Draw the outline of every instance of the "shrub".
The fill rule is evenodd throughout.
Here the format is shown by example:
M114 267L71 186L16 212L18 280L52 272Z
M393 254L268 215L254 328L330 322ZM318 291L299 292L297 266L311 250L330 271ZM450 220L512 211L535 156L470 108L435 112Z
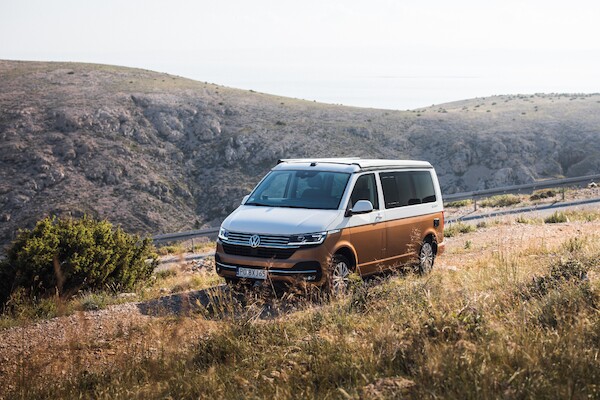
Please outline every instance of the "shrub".
M564 212L555 211L553 214L545 218L544 221L546 223L561 223L568 222L568 218Z
M588 272L591 267L577 259L570 258L566 260L561 260L551 265L549 273L543 276L537 276L533 278L532 282L528 284L523 292L523 296L527 299L533 297L545 296L550 290L557 289L566 282L570 282L580 284L588 279Z
M0 266L0 304L4 304L15 290L24 289L32 299L57 294L61 297L68 297L80 290L94 290L108 287L114 290L130 290L139 282L147 281L157 264L157 258L150 239L141 240L138 236L125 233L121 228L115 228L107 221L98 221L88 217L80 219L59 219L49 217L39 221L32 230L22 230L8 251L6 260Z
M80 302L80 306L82 310L87 311L93 311L102 309L106 308L108 304L108 300L106 295L101 293L88 293L81 297Z
M447 237L451 237L455 236L459 233L463 234L466 233L472 232L476 230L474 226L469 224L466 224L462 222L458 222L450 224L444 229L444 236Z
M523 215L519 215L519 216L515 218L515 222L522 224L532 224L541 223L541 220L540 220L536 218L529 218Z
M537 200L554 197L557 195L558 191L555 189L542 189L544 190L539 190L534 192L530 197L530 200L534 201Z
M160 247L157 249L157 253L162 256L163 256L171 254L181 254L185 251L182 245L180 244L176 244L178 245L167 245Z
M468 206L472 204L472 200L468 199L464 199L464 200L453 201L448 203L446 203L446 207L451 208L458 208Z
M505 207L516 204L520 203L521 201L520 197L516 195L510 194L505 194L503 195L499 195L484 199L479 202L482 207Z

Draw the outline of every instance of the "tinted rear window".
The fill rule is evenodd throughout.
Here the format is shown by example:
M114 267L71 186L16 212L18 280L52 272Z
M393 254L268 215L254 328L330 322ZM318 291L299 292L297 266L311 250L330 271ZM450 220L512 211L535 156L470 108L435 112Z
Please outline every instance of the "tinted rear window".
M402 171L400 172L390 172L380 173L381 180L386 208L393 208L418 204L434 202L436 201L435 191L430 171Z

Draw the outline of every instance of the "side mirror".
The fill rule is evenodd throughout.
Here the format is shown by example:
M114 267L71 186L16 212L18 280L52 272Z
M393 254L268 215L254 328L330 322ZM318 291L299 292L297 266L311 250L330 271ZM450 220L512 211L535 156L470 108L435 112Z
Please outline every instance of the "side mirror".
M373 207L372 203L368 200L360 200L358 201L357 201L353 208L347 211L346 216L350 216L356 214L362 214L369 213L373 211Z
M249 195L245 195L247 196L244 196L241 202L241 205L245 204L249 197Z

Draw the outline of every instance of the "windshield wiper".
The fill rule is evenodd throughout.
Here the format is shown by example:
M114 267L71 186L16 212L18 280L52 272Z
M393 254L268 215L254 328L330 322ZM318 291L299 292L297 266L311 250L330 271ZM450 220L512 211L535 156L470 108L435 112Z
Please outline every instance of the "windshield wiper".
M263 203L255 202L249 202L251 203L246 203L243 205L250 205L259 206L263 206L272 207L273 205Z

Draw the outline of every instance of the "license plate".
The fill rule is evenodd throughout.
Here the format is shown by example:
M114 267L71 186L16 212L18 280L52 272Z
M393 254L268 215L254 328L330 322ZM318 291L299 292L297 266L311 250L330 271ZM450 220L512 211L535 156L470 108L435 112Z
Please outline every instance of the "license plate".
M261 279L263 280L267 278L267 271L263 269L255 269L239 267L237 273L237 277L244 278L257 279Z

